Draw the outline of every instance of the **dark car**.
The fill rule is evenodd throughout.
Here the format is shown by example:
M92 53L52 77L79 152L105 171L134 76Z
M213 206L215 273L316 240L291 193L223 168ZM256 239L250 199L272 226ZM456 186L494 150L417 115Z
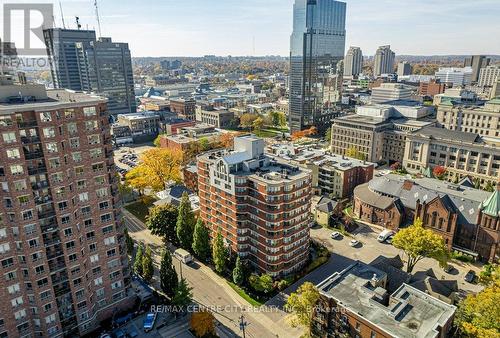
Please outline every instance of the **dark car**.
M471 270L469 270L466 275L465 274L464 280L469 283L473 283L474 282L476 278L476 274L475 271Z

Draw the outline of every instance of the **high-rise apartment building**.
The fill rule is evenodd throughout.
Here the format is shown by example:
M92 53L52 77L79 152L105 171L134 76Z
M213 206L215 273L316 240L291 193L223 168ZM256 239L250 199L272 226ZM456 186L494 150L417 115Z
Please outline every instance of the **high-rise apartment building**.
M332 0L295 0L293 12L293 30L290 41L290 81L289 122L292 132L314 125L321 129L324 116L330 114L334 103L328 100L329 96L324 95L330 85L335 85L337 81L331 81L330 77L337 72L337 63L343 59L345 50L345 28L346 6L344 2Z
M77 54L82 90L89 92L95 92L108 98L108 111L114 115L132 113L136 113L136 106L133 75L130 50L127 43L118 43L112 42L111 38L100 38L96 41L92 41L88 44L80 42L76 43Z
M377 50L374 57L374 61L373 72L375 77L381 76L383 74L390 74L394 73L394 68L395 54L390 48L390 44L385 46L380 46Z
M355 47L351 46L347 52L344 61L344 77L350 77L357 76L362 73L363 59L362 51L359 47Z
M281 163L264 155L264 140L251 136L242 136L234 138L234 151L222 150L207 153L198 157L198 186L200 201L200 215L209 230L212 239L220 231L226 245L235 253L247 261L259 271L267 273L275 277L287 275L302 268L307 261L309 246L309 216L311 193L311 174L309 170Z
M76 43L81 43L88 46L91 41L96 41L96 35L94 30L78 30L55 28L44 30L44 35L48 59L50 66L54 88L59 88L75 90L82 90L79 65L77 56Z
M471 67L472 69L472 75L471 80L474 84L478 81L480 72L481 69L487 67L490 63L490 59L483 55L475 55L465 59L464 63L464 67Z
M124 226L120 218L117 185L105 98L63 90L45 90L43 85L18 85L0 85L0 179L2 201L0 205L0 296L3 300L0 304L0 337L74 337L83 335L99 327L101 321L112 317L114 313L130 305L131 298L128 292L129 272L123 233Z
M480 69L479 77L478 82L478 86L483 87L492 87L499 78L500 80L500 66L498 65L491 65L493 66L488 66Z
M411 75L412 69L411 64L405 61L403 62L398 63L397 74L398 76L402 76Z
M441 67L435 74L435 78L443 83L451 83L454 87L458 86L464 86L470 84L472 80L472 72L473 72L471 67L458 68L448 67Z
M112 42L111 38L100 38L96 40L95 31L71 30L58 28L44 29L45 40L54 86L56 88L93 92L108 98L108 112L113 115L136 112L136 107L131 57L128 44Z

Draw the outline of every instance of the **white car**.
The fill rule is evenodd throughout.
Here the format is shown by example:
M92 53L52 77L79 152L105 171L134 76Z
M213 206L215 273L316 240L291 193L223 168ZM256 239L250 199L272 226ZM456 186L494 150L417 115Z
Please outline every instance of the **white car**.
M356 247L359 243L360 242L354 239L352 239L349 243L350 246L352 247Z
M394 235L395 233L391 230L385 229L378 235L377 240L381 243L387 240L389 237Z
M336 231L332 233L331 236L332 239L335 239L341 236L342 235L338 232Z

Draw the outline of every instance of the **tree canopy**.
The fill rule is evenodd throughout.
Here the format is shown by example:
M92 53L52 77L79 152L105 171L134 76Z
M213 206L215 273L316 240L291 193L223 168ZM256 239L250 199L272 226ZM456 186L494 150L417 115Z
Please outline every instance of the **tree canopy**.
M183 157L181 152L177 150L162 148L156 148L145 151L141 156L139 165L129 171L126 175L126 180L127 184L141 191L142 191L146 188L150 188L156 192L163 190L168 182L171 181L179 182L181 179L181 172L180 167L182 163Z
M170 253L168 249L164 249L162 255L160 267L160 286L162 290L165 294L171 298L175 295L175 291L178 286L178 276L172 262L172 258Z
M224 272L226 265L228 257L228 253L226 248L224 245L223 238L219 230L216 236L213 241L212 246L212 258L215 265L215 270L220 274Z
M178 211L178 216L176 224L176 230L178 239L181 247L187 250L192 250L193 235L195 223L195 219L194 214L192 210L191 205L188 194L185 191L182 196Z
M168 204L161 206L155 206L149 209L149 214L146 219L146 225L153 235L160 236L165 240L175 245L179 244L176 231L176 224L178 216L178 211L176 207L172 205Z
M355 147L351 147L346 150L346 154L344 154L348 157L357 159L361 160L365 160L365 155L361 152Z
M419 261L425 257L433 258L439 261L448 256L446 247L443 238L429 229L424 228L421 221L418 217L412 225L404 229L400 229L394 236L392 243L395 247L403 251L407 258L407 272L411 273L414 267Z
M272 277L268 274L264 274L260 275L252 274L249 279L249 283L252 288L256 291L259 292L268 293L272 291L274 286L274 283Z
M292 293L288 298L285 307L289 311L294 315L291 320L291 325L294 327L299 326L303 326L310 329L312 318L313 311L316 304L320 297L320 294L316 287L310 282L306 282L298 288L296 292Z
M144 280L148 283L152 280L154 273L154 268L151 249L148 245L142 258L142 268L143 272L142 276Z
M182 307L191 304L192 300L192 287L190 287L185 278L182 278L179 282L179 283L175 291L175 295L172 299L172 303L177 306L181 306Z
M143 259L143 248L141 244L139 244L135 257L134 264L134 271L137 275L142 276L143 274L143 263L142 265Z
M202 219L198 217L195 227L193 236L193 240L192 249L195 254L201 261L205 262L209 259L210 255L211 248L210 247L209 232L203 223Z
M216 334L215 327L215 319L212 313L208 311L204 310L202 311L194 312L191 317L190 322L191 329L192 329L197 337L205 337L210 335L214 336Z
M238 285L241 285L244 281L245 278L244 273L244 268L239 256L238 256L236 260L235 267L232 272L233 282Z
M259 116L258 114L244 113L246 114L242 114L240 118L240 127L243 128L251 128L254 126L253 124L256 119L260 117Z

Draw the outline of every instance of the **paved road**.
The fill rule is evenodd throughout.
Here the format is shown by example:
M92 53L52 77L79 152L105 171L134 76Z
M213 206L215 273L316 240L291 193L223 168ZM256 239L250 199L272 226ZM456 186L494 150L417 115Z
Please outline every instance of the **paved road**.
M240 337L239 324L239 318L242 312L240 308L246 309L245 314L245 319L249 324L246 331L246 337L253 338L272 338L281 337L292 338L301 336L303 330L291 328L286 321L286 313L275 309L273 313L254 312L248 311L250 307L236 292L230 288L226 281L217 275L209 268L198 262L190 266L182 265L178 260L174 260L174 264L180 276L181 271L180 267L182 266L182 276L186 278L193 289L193 294L195 301L201 304L209 306L218 306L221 311L216 315L216 319L222 323L225 327L224 332L232 331L235 337ZM125 220L129 233L134 240L147 244L151 247L152 251L156 254L154 258L156 267L155 272L157 274L160 262L159 254L164 247L162 240L158 237L151 234L139 220L124 210ZM154 282L158 288L158 275L155 275ZM229 304L230 308L226 308Z

